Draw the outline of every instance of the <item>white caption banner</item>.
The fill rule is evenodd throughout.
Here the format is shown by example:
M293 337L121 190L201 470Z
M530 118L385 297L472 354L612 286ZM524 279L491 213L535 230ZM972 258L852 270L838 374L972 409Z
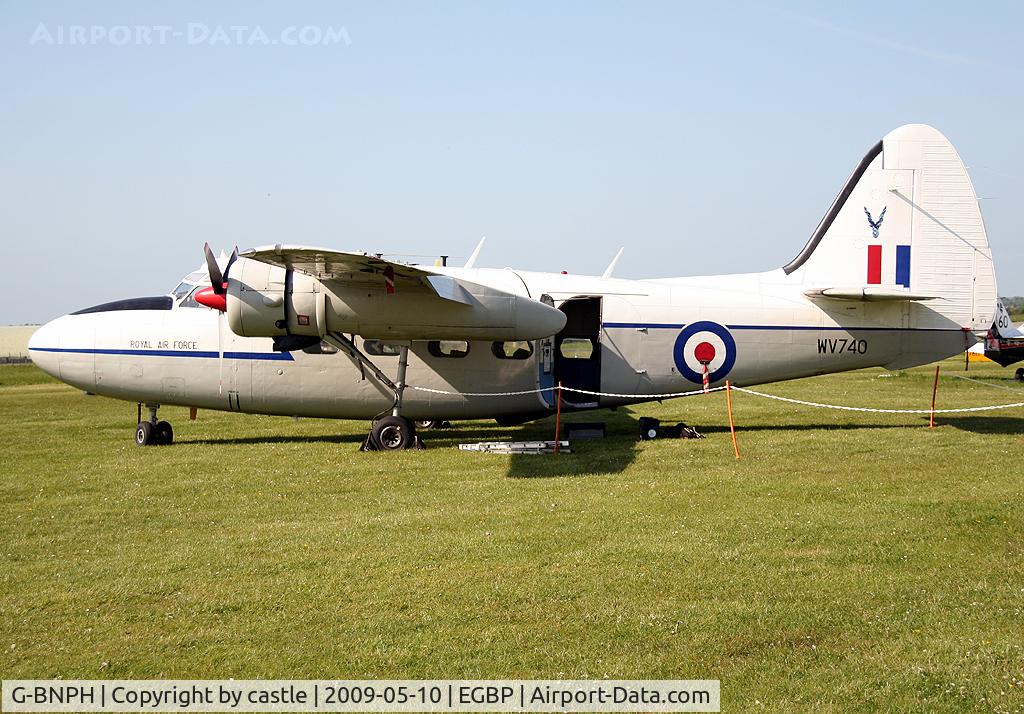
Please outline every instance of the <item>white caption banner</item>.
M2 711L8 712L471 712L716 712L720 710L720 680L3 680Z

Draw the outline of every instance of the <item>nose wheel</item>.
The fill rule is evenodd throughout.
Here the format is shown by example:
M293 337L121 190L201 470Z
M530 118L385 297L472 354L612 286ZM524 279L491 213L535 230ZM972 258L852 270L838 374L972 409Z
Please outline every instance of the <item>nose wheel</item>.
M135 441L138 446L159 445L169 445L173 443L173 429L168 421L157 421L157 411L160 405L147 405L150 417L147 421L140 420L135 431ZM141 417L141 404L139 411Z

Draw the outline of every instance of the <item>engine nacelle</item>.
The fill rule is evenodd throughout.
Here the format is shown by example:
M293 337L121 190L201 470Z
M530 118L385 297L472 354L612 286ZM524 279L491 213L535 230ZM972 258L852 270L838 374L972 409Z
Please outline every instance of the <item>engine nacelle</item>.
M324 282L308 275L251 259L239 258L231 269L227 298L227 314L230 327L238 336L271 337L286 335L323 336L329 332L353 333L368 338L399 341L447 339L470 340L531 340L550 336L561 330L565 323L564 313L531 298L464 281L458 281L460 300L442 298L426 283L405 282L392 293L387 293L381 274L363 274L340 277Z
M246 258L239 258L233 267L229 281L227 299L227 313L229 325L233 332L241 336L266 337L293 335L324 336L328 330L325 312L325 297L323 285L320 281L307 275Z

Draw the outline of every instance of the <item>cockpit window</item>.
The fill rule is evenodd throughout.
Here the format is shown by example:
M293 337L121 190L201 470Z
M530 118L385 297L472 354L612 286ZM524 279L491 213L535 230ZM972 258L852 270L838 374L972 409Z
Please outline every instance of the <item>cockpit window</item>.
M193 298L196 288L206 287L210 285L210 279L207 270L203 267L192 272L186 275L170 294L173 301L183 307L203 307L196 303Z
M183 281L172 291L173 299L176 301L189 293L196 285Z
M179 308L197 308L204 307L195 300L195 294L201 289L201 286L193 286L194 289L179 303Z

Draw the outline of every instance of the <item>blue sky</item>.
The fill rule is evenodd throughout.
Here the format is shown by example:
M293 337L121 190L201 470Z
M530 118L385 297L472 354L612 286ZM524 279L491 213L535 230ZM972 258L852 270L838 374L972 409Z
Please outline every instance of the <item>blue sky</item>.
M488 237L483 266L599 273L621 245L627 246L617 274L637 278L763 270L781 266L798 252L861 155L886 132L906 122L932 123L951 139L971 169L996 259L1001 294L1024 294L1021 199L1024 138L1021 134L1024 6L1012 3L761 4L549 2L339 3L33 3L0 1L0 234L8 267L0 323L39 322L100 301L165 292L200 263L203 241L225 248L283 242L397 254L467 256L482 234ZM118 26L171 29L186 36L148 44L113 35ZM111 36L83 46L56 37L73 26L98 27ZM311 34L344 31L331 42L305 45L286 29L308 27Z

